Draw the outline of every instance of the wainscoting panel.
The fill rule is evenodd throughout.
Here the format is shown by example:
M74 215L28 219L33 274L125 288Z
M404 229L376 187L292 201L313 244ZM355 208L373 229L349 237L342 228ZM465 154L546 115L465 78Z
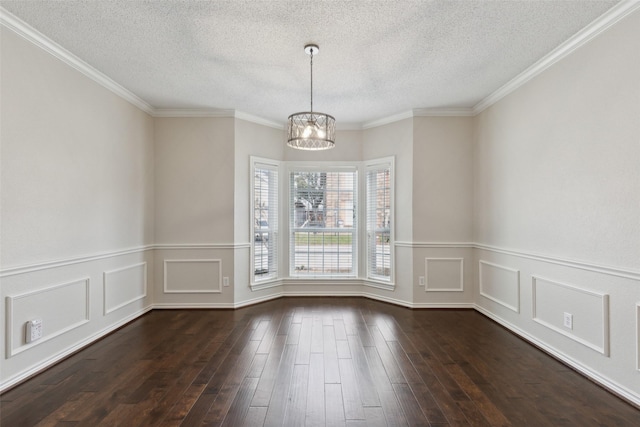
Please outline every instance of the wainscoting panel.
M538 323L554 331L572 339L606 356L609 356L609 295L583 289L578 287L539 277L532 276L532 286L533 320ZM564 326L564 314L572 316L572 327Z
M164 293L175 293L179 294L194 293L221 293L222 279L222 263L221 259L164 259Z
M425 292L460 292L464 291L464 258L425 258Z
M104 314L106 315L136 301L146 297L147 293L147 263L143 262L118 269L104 272L103 274Z
M6 296L7 322L6 328L7 334L7 358L11 357L63 334L90 321L90 278L83 278L73 281L55 285L19 294ZM34 319L42 319L43 337L31 343L26 343L26 323Z
M514 269L481 260L479 262L479 288L480 295L501 305L508 308L516 313L520 313L520 274L519 270Z

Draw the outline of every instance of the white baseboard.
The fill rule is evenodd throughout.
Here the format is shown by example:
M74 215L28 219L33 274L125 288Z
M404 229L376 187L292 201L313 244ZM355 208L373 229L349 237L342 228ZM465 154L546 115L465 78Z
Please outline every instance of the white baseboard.
M145 308L131 315L126 317L78 342L74 345L54 355L43 361L38 363L15 375L0 384L0 393L16 385L41 372L85 347L92 344L96 341L123 326L152 310L153 306L150 305Z
M153 309L218 309L233 309L237 307L232 303L157 303L152 306Z
M545 352L611 392L621 398L640 408L640 394L632 391L609 379L594 372L579 362L551 346L539 340L533 336L514 325L502 319L479 305L473 307L479 312Z

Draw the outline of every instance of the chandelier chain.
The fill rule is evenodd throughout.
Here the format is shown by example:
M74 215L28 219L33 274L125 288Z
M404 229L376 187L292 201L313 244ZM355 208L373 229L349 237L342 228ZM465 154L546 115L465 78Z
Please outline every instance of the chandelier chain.
M311 83L310 86L310 102L311 100L310 112L313 112L313 49L311 49L310 56L310 79Z

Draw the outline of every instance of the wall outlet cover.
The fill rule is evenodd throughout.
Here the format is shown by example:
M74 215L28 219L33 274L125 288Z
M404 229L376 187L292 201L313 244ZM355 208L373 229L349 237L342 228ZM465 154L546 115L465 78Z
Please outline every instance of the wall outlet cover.
M26 342L29 343L37 340L42 338L42 319L34 319L27 322L26 329Z

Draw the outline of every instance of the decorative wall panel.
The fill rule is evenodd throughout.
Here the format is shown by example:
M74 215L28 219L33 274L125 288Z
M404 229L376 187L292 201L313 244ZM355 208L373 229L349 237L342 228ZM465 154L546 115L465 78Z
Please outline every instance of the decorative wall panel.
M89 322L90 316L90 278L84 278L70 282L59 284L6 297L7 321L6 325L7 341L7 357L11 357ZM42 319L42 338L30 343L26 343L26 322L36 319Z
M164 262L164 293L221 293L222 279L222 263L220 259L188 259L170 260L166 259Z
M512 269L507 267L480 260L479 263L479 279L480 295L514 311L519 313L520 309L520 274L519 270Z
M549 279L533 276L532 280L533 304L533 320L538 323L601 353L608 356L609 352L609 295L592 291L579 287L565 284ZM569 315L571 319L571 326L564 325L564 315Z
M464 290L464 258L425 258L425 292L449 292L453 291L460 292Z
M104 315L108 314L136 301L146 297L147 293L147 264L145 262L109 271L103 272L104 292Z

